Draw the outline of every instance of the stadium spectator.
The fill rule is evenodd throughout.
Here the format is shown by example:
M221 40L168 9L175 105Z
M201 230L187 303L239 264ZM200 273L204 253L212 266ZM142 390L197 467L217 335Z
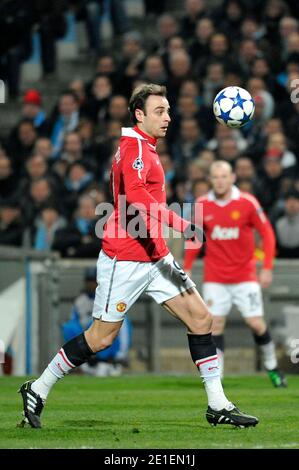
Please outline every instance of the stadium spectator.
M46 137L38 137L35 142L33 153L36 153L42 156L46 160L50 159L51 158L53 153L53 149L52 144L50 139Z
M194 201L198 198L203 196L207 194L210 188L209 182L204 178L200 178L202 179L197 179L193 182L192 189L192 193L194 200Z
M13 198L8 199L8 198L0 202L0 245L17 246L22 246L24 227L21 215L21 209L19 204L16 199L12 197Z
M17 131L16 136L13 130L9 138L7 148L9 157L11 157L13 162L14 168L17 175L21 173L24 167L27 158L32 154L37 137L37 132L33 123L30 119L24 119L17 125Z
M96 168L96 163L93 158L93 154L91 153L94 149L89 147L83 151L83 146L81 137L79 132L72 131L66 134L61 152L61 155L59 159L53 163L52 168L57 175L61 178L64 179L71 165L75 163L81 163L89 167L93 170L97 169Z
M181 86L179 96L182 97L189 96L187 97L192 97L193 99L196 103L198 106L201 102L201 98L200 96L199 87L197 81L194 79L187 79L189 80L184 80L184 81Z
M198 160L200 160L201 164L203 169L208 172L209 169L216 157L214 152L208 149L205 149L198 153Z
M207 66L206 74L202 82L202 98L203 102L207 107L211 107L214 99L217 93L223 88L224 76L224 68L223 63L219 62L210 62Z
M211 138L213 136L215 124L215 119L211 108L207 108L204 104L199 103L200 100L195 100L191 94L181 92L186 83L191 81L189 80L184 80L181 85L180 89L180 93L175 106L174 107L174 113L172 122L168 138L167 137L168 142L173 142L177 137L179 130L181 120L185 119L194 118L197 120L200 127L206 139L207 138Z
M49 168L49 164L47 160L41 155L37 153L33 153L31 157L27 161L25 166L25 170L23 176L20 180L18 187L18 192L20 199L24 194L29 195L30 189L32 182L41 180L42 179L46 179L50 184L53 189L57 194L62 192L62 183L55 173Z
M59 158L63 143L64 138L67 133L76 129L78 125L80 116L79 107L79 100L77 96L73 91L69 90L61 93L58 104L58 112L55 110L51 117L47 120L45 124L47 135L51 138L51 142L53 146L53 153L52 151L53 158Z
M219 160L224 160L232 164L234 164L237 159L240 155L240 151L238 147L238 145L235 139L231 137L229 137L220 141L219 144L217 152L217 156Z
M197 21L203 18L207 15L207 9L205 0L185 0L185 14L181 20L180 28L181 30L181 34L183 38L189 40L193 39L195 31Z
M251 77L248 81L246 86L248 90L254 98L256 104L262 104L263 106L261 115L261 119L264 121L272 117L274 110L274 100L270 92L266 88L266 84L264 80L256 77Z
M100 124L104 122L107 116L109 102L112 96L112 84L110 79L107 75L97 74L93 81L91 92L90 96L87 99L85 107L85 114L95 123Z
M290 151L287 146L287 142L284 133L280 132L276 132L268 136L266 147L266 152L271 152L272 150L276 150L280 152L281 164L284 169L288 169L292 172L295 168L297 163L296 157L293 152Z
M128 108L128 102L125 96L120 95L116 95L111 98L108 109L108 115L107 119L110 120L114 120L118 121L124 126L128 125L129 121Z
M42 99L41 95L39 91L35 89L28 89L25 93L23 97L22 117L26 119L31 119L33 122L35 127L39 132L42 131L44 122L46 118L46 114L42 107Z
M0 56L0 67L1 79L4 79L8 85L8 91L10 98L16 98L19 92L21 72L21 63L30 56L31 50L31 31L34 21L34 13L33 2L24 2L21 0L7 0L0 3L0 29L1 33Z
M27 225L31 225L34 221L39 215L41 210L45 204L52 203L58 203L57 195L52 189L50 181L46 177L41 177L30 181L29 189L28 193L20 194L20 202L22 209L22 214L24 214L24 219Z
M249 76L252 65L257 58L262 57L262 54L257 45L255 41L251 39L246 39L241 42L239 48L240 54L238 61L241 73L245 77Z
M203 56L208 56L209 43L211 36L214 34L215 30L214 24L210 18L205 17L198 20L196 24L195 34L194 38L191 42L189 51L193 64L199 58Z
M56 41L65 35L67 28L66 19L64 15L67 5L65 0L58 0L50 2L42 1L34 2L35 12L35 19L37 23L37 28L40 37L41 55L41 60L44 78L53 78L53 74L55 73L57 64L57 54Z
M277 220L274 227L277 235L278 256L282 258L299 258L299 192L295 190L291 190L286 196L284 202L284 209L285 214Z
M40 212L40 216L36 218L35 223L35 232L33 245L35 249L40 251L45 250L51 250L53 245L55 234L57 230L62 229L68 224L65 218L61 216L61 215L56 207L50 204L45 204Z
M293 144L293 147L295 151L297 158L297 162L299 159L299 144L298 140L299 130L299 99L298 102L293 104L293 111L287 120L284 124L286 129L286 133L288 137Z
M200 58L194 68L201 78L206 72L207 66L210 62L217 62L221 63L228 68L232 67L235 64L231 58L229 41L227 35L219 32L215 32L210 38L209 47L207 54Z
M150 83L156 83L162 85L166 84L166 77L167 79L165 68L162 59L159 55L152 55L147 57L145 61L143 74L141 76L144 81L148 81Z
M256 189L256 195L261 204L266 212L269 212L273 205L275 200L279 198L281 191L281 187L284 173L281 161L281 155L280 151L275 150L273 151L269 151L263 158L262 163L262 167L261 172L257 180Z
M186 118L182 120L181 119L178 139L174 143L172 150L172 155L175 162L178 168L184 168L188 160L193 159L197 156L198 152L204 148L205 140L203 136L200 128L196 119L192 118Z
M82 160L83 156L82 142L79 132L73 131L65 135L63 146L61 154L61 159L65 161L69 165Z
M168 42L170 38L178 34L179 30L179 26L176 18L172 14L168 13L164 13L157 19L157 27L159 38L158 37L159 45L158 52L160 55L165 52L166 47Z
M225 31L228 35L230 41L234 42L239 40L241 33L240 31L243 18L244 12L243 6L241 2L234 0L230 0L224 3L224 7L222 11L221 17L219 19L219 28L221 31Z
M68 88L68 89L72 91L76 94L79 101L80 108L85 110L85 105L87 97L86 96L86 90L84 80L80 78L76 78L70 82Z
M114 90L119 93L117 86L118 85L120 80L117 71L117 64L115 59L113 55L106 52L107 53L102 53L99 57L97 61L95 73L96 74L108 76L110 80ZM89 84L87 88L91 88Z
M87 0L83 3L78 1L79 12L77 14L79 20L81 17L85 18L86 24L86 31L89 44L89 51L92 57L98 53L102 52L103 48L102 46L103 40L101 32L102 18L105 6L104 0ZM110 0L106 5L108 9L112 22L114 36L121 35L130 30L130 20L126 12L125 4L120 0Z
M252 16L248 16L243 19L241 26L241 35L242 39L250 39L256 41L260 44L261 40L264 36L266 31L262 24L259 23L258 19ZM266 44L265 40L262 44Z
M217 151L219 145L222 140L227 138L231 138L235 140L237 144L239 151L242 152L246 150L247 146L247 141L242 135L241 131L238 129L233 129L222 125L222 124L218 123L215 128L215 134L214 138L210 139L206 145L206 149L210 150Z
M64 181L64 185L66 189L65 199L69 214L72 214L76 208L78 201L79 196L85 191L94 180L94 175L83 162L78 161L68 166L68 167Z
M63 257L82 258L97 258L101 247L101 240L95 235L95 226L97 221L97 217L95 214L95 200L89 195L83 195L79 198L77 210L71 223L66 227L56 231L53 243L53 249L59 251Z
M207 173L207 169L201 158L195 158L195 159L189 162L187 166L187 178L190 183L189 187L193 185L195 181L200 180L206 179Z
M142 35L137 31L130 31L124 35L122 40L121 59L118 66L119 82L118 86L121 88L121 94L123 94L128 97L132 88L133 81L138 77L143 68L146 55L145 48L144 50Z
M17 189L16 184L16 179L15 179L11 160L8 158L4 152L2 154L0 151L0 201L11 197L15 193Z
M175 176L175 166L173 161L169 153L165 152L164 153L160 153L160 159L165 175L165 181L168 182L172 182Z
M256 177L256 173L255 168L251 159L245 156L241 156L235 161L235 165L234 170L235 171L237 184L241 182L246 181L254 182L254 181Z
M176 102L176 99L179 93L182 83L187 79L192 79L191 62L190 57L186 51L182 50L179 50L172 53L169 58L169 74L167 82L167 85L169 100L171 104Z

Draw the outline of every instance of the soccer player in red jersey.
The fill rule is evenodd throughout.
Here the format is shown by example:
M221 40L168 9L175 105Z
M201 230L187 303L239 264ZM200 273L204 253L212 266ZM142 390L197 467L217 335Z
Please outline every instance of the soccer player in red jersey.
M226 317L234 303L237 307L253 334L254 340L261 350L265 367L274 386L279 387L286 387L286 381L283 375L277 368L277 361L274 344L263 316L263 304L261 288L267 288L272 282L273 259L275 254L275 237L271 225L255 197L248 193L241 192L234 184L235 178L231 165L225 161L216 161L210 167L210 180L213 188L207 195L199 198L197 202L203 204L203 225L207 239L204 263L203 297L213 315L213 326L212 331L217 350L221 374L223 374L224 332ZM263 266L257 279L256 262L254 258L254 230L258 231L263 241L264 257ZM193 263L200 249L187 249L185 252L184 269L190 276Z
M166 208L166 201L164 173L156 149L157 139L165 136L170 122L169 107L165 87L152 84L145 84L135 89L130 100L129 108L134 128L123 128L119 147L114 159L111 172L111 188L114 198L114 209L105 226L102 249L98 261L98 283L93 312L94 322L87 331L66 343L59 351L42 374L37 380L24 383L20 389L22 395L24 408L24 422L34 427L41 427L40 417L45 401L52 386L70 371L85 362L95 353L106 348L111 344L118 333L124 317L130 308L142 293L146 293L186 326L191 356L198 369L203 380L208 399L207 421L211 424L230 424L242 427L254 426L259 422L256 417L244 414L226 398L221 384L216 347L211 336L212 316L195 287L194 283L178 265L169 251L162 235L161 224L166 224L182 232L186 240L193 240L200 244L203 237L202 230ZM142 217L140 224L145 233L135 236L130 217L138 210ZM124 214L130 216L124 222Z

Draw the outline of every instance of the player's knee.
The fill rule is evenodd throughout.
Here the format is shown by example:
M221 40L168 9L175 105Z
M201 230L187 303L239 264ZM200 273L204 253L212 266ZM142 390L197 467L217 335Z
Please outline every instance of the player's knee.
M247 324L253 332L259 335L264 333L263 332L265 331L266 327L264 320L261 318L250 318L245 320Z
M103 338L104 337L97 337L92 335L88 337L88 344L91 350L95 353L99 352L107 348L112 345L113 341L111 335Z
M218 335L222 334L224 330L225 322L224 318L220 317L215 317L214 315L212 325L212 331L213 335Z
M192 333L197 334L203 334L207 333L211 331L212 327L213 318L211 313L207 310L206 310L201 314L203 315L192 318L191 324L189 328Z
M204 324L207 331L211 331L212 330L213 318L212 314L208 311L205 314L204 320Z

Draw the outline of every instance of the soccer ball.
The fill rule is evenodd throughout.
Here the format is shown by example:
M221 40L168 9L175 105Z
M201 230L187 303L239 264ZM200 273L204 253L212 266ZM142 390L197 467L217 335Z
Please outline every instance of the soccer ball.
M238 86L229 86L220 91L216 96L213 103L213 110L217 121L231 128L238 128L243 126L252 119L254 113L255 107L254 101L248 91Z

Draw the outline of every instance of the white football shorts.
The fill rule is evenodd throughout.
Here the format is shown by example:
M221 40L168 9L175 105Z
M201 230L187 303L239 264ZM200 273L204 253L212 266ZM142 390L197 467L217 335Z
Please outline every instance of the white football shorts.
M235 305L243 317L263 316L264 312L261 288L258 282L253 281L251 282L244 282L233 284L226 284L210 282L203 283L203 298L213 316L227 316L233 305Z
M147 294L160 304L196 285L177 263L171 253L156 262L118 261L114 258L112 259L101 249L97 264L97 278L98 286L96 289L93 311L93 317L104 321L111 322L121 321L130 308L137 300L142 293Z

